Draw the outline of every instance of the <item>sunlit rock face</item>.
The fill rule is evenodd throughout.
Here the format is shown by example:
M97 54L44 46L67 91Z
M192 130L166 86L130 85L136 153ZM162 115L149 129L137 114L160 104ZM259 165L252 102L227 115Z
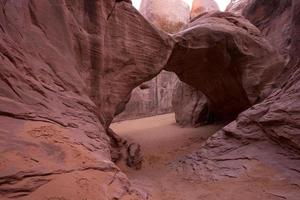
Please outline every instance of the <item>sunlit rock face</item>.
M191 18L193 18L202 13L212 11L218 11L219 9L218 5L217 4L214 0L194 0L192 6L191 14Z
M189 21L190 17L190 12L189 5L185 2L181 0L163 0L165 1L157 0L142 0L140 11L144 16L147 19L151 22L157 27L169 33L174 33L180 31L183 25L184 25Z

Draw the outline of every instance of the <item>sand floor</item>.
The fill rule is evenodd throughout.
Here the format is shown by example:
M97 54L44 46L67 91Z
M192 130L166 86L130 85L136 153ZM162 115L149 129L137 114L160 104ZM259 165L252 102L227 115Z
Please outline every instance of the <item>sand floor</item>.
M129 141L138 143L141 145L144 158L143 166L142 170L138 172L134 171L134 174L144 173L153 170L157 170L162 168L170 162L198 148L202 142L219 129L222 126L212 125L196 128L180 128L175 122L175 118L174 114L163 115L135 120L131 120L115 123L111 127L115 132Z
M249 176L231 180L217 181L196 182L180 176L175 170L170 167L171 162L200 148L200 145L212 134L222 127L222 125L210 125L197 128L181 128L175 122L174 114L169 114L152 117L114 123L111 127L115 132L126 139L130 142L135 142L141 145L144 158L143 166L141 170L134 170L126 167L124 163L118 163L119 167L127 174L133 185L148 194L150 200L245 200L261 200L265 199L272 200L288 199L295 200L291 198L282 197L278 191L285 189L286 182L275 182L270 179L259 177L272 177L274 173L258 163L254 163L255 167L255 171L249 172ZM293 193L300 190L296 187L292 187L287 189L294 197Z

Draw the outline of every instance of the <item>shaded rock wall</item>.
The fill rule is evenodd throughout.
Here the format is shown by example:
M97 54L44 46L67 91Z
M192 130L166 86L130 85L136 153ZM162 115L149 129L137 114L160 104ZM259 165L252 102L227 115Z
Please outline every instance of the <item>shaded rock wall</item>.
M172 100L172 105L174 109L176 121L179 125L186 127L187 126L196 126L202 124L212 123L218 119L213 119L213 115L208 109L208 104L207 99L203 93L199 90L191 86L179 81L174 90ZM214 0L194 0L192 5L191 14L191 19L197 16L206 12L213 11L218 11L219 9L217 4Z

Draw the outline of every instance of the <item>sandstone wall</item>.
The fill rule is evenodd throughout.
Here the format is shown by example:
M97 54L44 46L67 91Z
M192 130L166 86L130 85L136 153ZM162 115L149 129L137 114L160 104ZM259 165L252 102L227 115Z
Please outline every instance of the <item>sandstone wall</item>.
M81 200L86 199L120 199L126 196L134 198L134 193L127 178L115 165L111 159L111 138L105 133L115 114L121 111L127 97L133 89L143 82L151 79L163 69L172 48L172 38L159 32L151 25L126 1L76 0L51 1L45 0L0 1L0 69L0 199L28 199L32 200L55 199Z

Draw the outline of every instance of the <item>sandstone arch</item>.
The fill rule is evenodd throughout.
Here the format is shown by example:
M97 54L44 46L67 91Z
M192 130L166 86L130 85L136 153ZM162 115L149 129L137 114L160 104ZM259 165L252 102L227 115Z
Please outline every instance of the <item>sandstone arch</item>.
M131 90L143 82L155 76L164 68L177 73L182 80L204 91L210 100L211 109L221 116L234 115L266 97L272 90L273 79L278 72L281 60L256 28L242 18L226 13L217 13L204 15L189 24L184 31L172 37L157 30L150 24L126 1L118 2L112 15L107 19L114 5L114 1L83 0L64 0L58 1L36 0L21 0L17 1L1 1L0 24L0 53L1 57L0 84L0 143L1 157L0 184L1 198L22 198L39 199L40 195L45 195L49 198L57 198L76 199L100 197L104 199L117 199L134 194L126 177L114 164L111 160L109 141L106 131L115 114L120 110ZM248 144L263 137L265 144L269 137L291 147L299 151L298 134L280 135L269 125L267 135L263 134L263 130L257 129L253 132L248 126L255 122L254 118L258 112L254 110L229 126L210 139L201 153L203 157L231 150L240 141ZM282 131L299 130L297 105L299 78L299 70L289 80L284 88L258 106L266 116L262 115L257 123L270 124L273 119L280 122L287 122L288 126L280 124ZM284 121L276 115L282 107L274 103L279 94L280 102L292 99L294 108L284 103L287 113L293 113L293 118ZM295 8L293 35L297 33L297 13ZM297 40L293 40L294 57L298 52ZM218 73L220 68L227 75L223 77ZM223 148L210 151L209 146ZM229 138L233 138L230 143L221 143ZM217 53L222 59L217 61L214 56ZM220 78L217 82L209 76ZM61 188L69 188L68 194ZM211 71L203 73L209 66ZM271 104L271 113L267 110ZM72 182L65 182L67 177ZM293 66L300 65L296 61ZM287 157L291 154L281 154ZM81 189L87 187L91 190Z

